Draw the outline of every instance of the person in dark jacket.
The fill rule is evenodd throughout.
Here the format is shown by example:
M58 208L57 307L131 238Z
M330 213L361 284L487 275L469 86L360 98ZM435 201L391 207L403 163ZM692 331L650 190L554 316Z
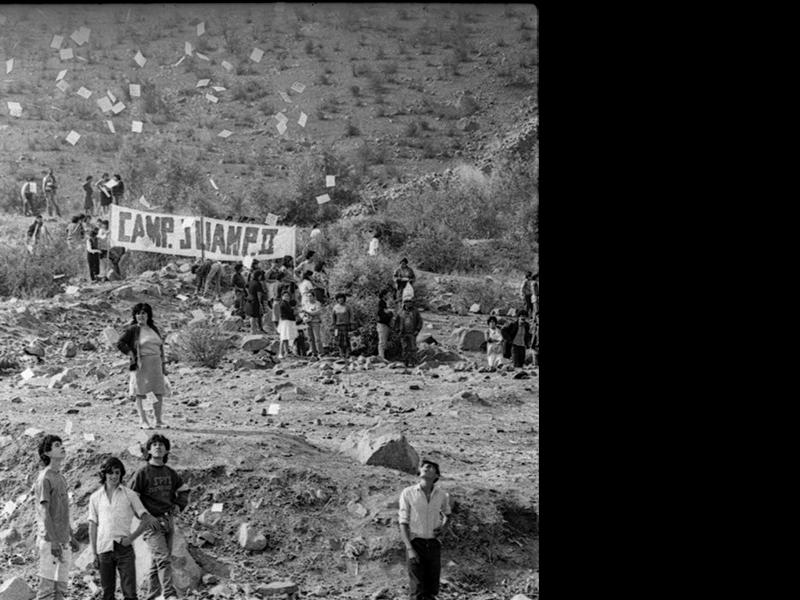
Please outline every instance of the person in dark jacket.
M118 183L112 189L112 202L117 205L120 205L123 199L125 191L125 187L121 175L115 173L114 177Z
M130 369L129 396L135 399L141 429L152 429L143 408L142 402L146 395L152 391L156 398L152 405L157 427L165 427L162 420L163 397L166 392L166 367L164 352L163 336L153 321L152 308L148 303L137 303L132 310L132 322L122 335L117 343L117 349L130 356Z
M84 213L90 216L94 214L94 201L93 203L94 186L92 182L93 177L90 175L86 177L85 183L82 186L85 193L84 202Z
M531 327L528 321L528 312L521 309L517 315L517 319L504 326L503 331L503 336L506 342L509 354L513 361L514 367L521 368L524 366L525 356L525 350L531 346L532 338Z
M247 292L247 284L245 279L241 272L243 268L243 264L241 262L234 265L234 273L232 277L231 283L234 293L234 305L232 314L244 318L244 305Z
M378 336L378 344L377 351L380 358L385 359L385 352L389 337L390 329L394 311L388 307L387 300L393 296L393 289L384 289L379 295L379 301L376 327Z
M414 306L413 300L407 300L403 302L402 308L395 316L393 322L393 327L400 335L403 358L406 367L410 367L416 365L416 338L422 328L423 321L421 315Z
M265 273L259 269L252 273L252 278L247 285L247 293L245 298L244 309L245 316L250 317L251 327L251 334L262 333L266 333L263 329L262 323L263 305L264 295L263 284Z

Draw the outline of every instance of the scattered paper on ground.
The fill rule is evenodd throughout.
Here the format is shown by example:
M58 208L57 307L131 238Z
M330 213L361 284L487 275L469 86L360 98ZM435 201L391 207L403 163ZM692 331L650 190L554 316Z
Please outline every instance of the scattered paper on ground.
M60 59L63 60L68 60L73 58L74 56L72 48L65 48L67 49L62 49L58 52L60 52Z
M9 111L10 116L19 117L21 116L22 108L21 103L8 101L7 104Z
M140 84L130 84L129 89L131 98L132 97L140 97L141 95L141 91Z
M205 93L205 98L209 101L213 103L217 103L218 102L218 98L212 94L208 93L206 95Z
M197 25L197 37L202 36L205 32L205 24L206 23L202 22Z
M233 69L233 65L230 63L226 61L222 61L221 66L228 71L232 71Z
M202 79L197 82L196 87L203 87L208 86L209 82L210 84L210 79Z
M107 125L111 133L116 133L114 125L112 121L110 120L106 120Z
M305 85L297 81L292 84L291 89L299 93L302 93L306 87Z
M315 197L318 204L323 204L330 201L330 198L328 194L324 194L320 196Z
M119 102L112 106L112 110L114 114L118 114L124 110L125 106L123 102Z
M105 113L112 110L112 102L106 97L102 97L97 100L98 107Z
M65 76L68 70L66 69L62 70L61 70L57 76L56 81L57 82L63 79Z
M186 55L191 55L193 52L193 47L191 43L187 41L186 40L184 47L184 51Z
M218 135L218 137L224 138L228 138L232 133L232 132L226 129L223 129Z
M143 128L143 123L140 121L133 120L131 124L131 131L135 133L141 133Z
M137 51L137 53L134 57L134 61L136 62L139 67L143 67L147 60L141 53L140 51Z
M92 92L86 88L82 86L77 92L77 94L86 99L88 99L92 94Z
M63 36L59 35L54 35L51 42L50 47L52 49L60 49L60 47L63 41Z
M305 127L307 120L307 115L303 112L301 112L298 122L298 123L301 127Z
M335 176L333 175L326 175L326 187L334 187L335 185Z
M14 58L13 58L6 60L6 74L8 74L13 70L14 64Z
M112 102L116 102L117 100L114 94L109 90L107 90L107 95Z
M81 136L76 132L73 129L66 137L66 141L72 145L74 146L77 143Z
M283 91L281 91L283 90L279 91L279 94L283 100L287 103L292 103L292 101L288 95Z
M286 123L283 121L279 121L276 126L278 131L281 135L285 133L287 129Z
M209 57L199 52L196 52L195 54L197 58L202 59L200 60L210 61Z
M254 48L250 55L250 59L258 64L262 58L264 54L264 52L258 48Z
M61 79L63 80L58 81L56 85L57 88L61 91L65 93L69 87L69 84L65 81L67 80Z

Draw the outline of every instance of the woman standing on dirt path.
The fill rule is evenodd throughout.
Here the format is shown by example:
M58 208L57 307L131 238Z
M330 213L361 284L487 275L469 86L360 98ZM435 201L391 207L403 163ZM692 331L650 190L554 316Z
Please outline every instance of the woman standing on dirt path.
M137 412L140 419L140 429L152 429L141 402L148 393L153 393L157 399L152 403L157 427L167 427L162 421L163 397L166 391L164 350L163 339L153 320L152 307L146 303L137 303L132 310L132 323L123 334L117 344L117 349L130 356L130 372L129 395L135 399Z

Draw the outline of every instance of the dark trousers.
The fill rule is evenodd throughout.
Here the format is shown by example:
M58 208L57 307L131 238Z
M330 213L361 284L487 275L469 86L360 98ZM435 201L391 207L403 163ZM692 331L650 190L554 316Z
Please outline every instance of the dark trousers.
M405 366L414 366L416 363L416 334L401 334L400 340L403 358Z
M87 257L89 268L90 281L96 281L99 275L100 269L100 255L95 253L87 253Z
M524 294L525 304L525 309L529 317L533 318L533 309L532 294Z
M512 353L513 363L514 367L520 368L524 366L525 357L526 353L526 347L517 345L512 345Z
M136 588L135 559L133 546L124 546L118 542L114 542L113 550L98 554L101 585L103 590L103 600L114 600L116 585L116 573L119 573L121 591L125 600L137 600Z
M441 564L441 543L435 539L424 539L416 538L411 540L411 545L420 558L415 562L407 561L407 566L409 577L409 600L434 600L439 591Z

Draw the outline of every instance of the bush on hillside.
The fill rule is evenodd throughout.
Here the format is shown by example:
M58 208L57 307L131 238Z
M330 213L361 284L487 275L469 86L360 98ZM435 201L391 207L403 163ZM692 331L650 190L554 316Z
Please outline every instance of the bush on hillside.
M376 329L378 301L378 295L381 290L394 287L393 275L398 266L397 257L392 255L367 256L364 249L350 247L348 251L339 255L331 268L327 269L329 276L329 290L332 298L337 293L342 292L348 295L347 302L351 309L355 325L350 336L360 339L360 345L367 356L377 354L377 333ZM429 292L426 285L418 279L415 286L415 301L418 308L427 308ZM400 347L399 337L392 331L386 358L398 356ZM323 311L323 326L326 332L326 339L331 339L333 330L330 309Z
M17 244L0 244L0 296L35 297L49 297L61 292L63 283L72 277L81 276L88 279L88 269L85 250L81 248L69 249L62 231L53 230L52 226L47 226L52 239L42 238L33 255L28 252L21 240L25 232L20 230ZM53 280L54 274L62 274L66 276L57 280Z
M181 359L192 364L210 368L216 368L225 356L231 343L229 334L222 331L218 326L207 325L188 328L177 337L176 344Z

